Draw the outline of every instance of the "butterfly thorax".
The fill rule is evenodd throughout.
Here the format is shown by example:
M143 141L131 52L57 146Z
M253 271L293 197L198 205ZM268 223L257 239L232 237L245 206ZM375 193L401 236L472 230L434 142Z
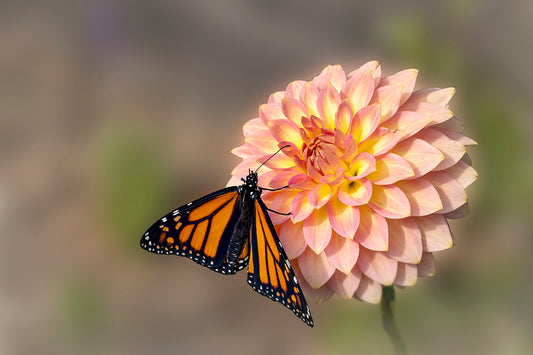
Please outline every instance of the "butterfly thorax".
M239 205L241 213L236 223L229 246L227 256L227 261L229 264L233 264L237 262L249 237L252 220L255 210L255 202L261 195L261 190L257 185L257 173L249 171L249 173L244 181L244 184L238 187L238 192L240 197L239 201Z

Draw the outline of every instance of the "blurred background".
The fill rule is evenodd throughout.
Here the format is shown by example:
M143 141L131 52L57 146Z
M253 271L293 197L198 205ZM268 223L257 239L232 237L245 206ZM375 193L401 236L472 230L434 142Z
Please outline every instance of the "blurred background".
M450 250L436 254L438 274L396 294L395 315L411 354L529 354L533 352L532 202L533 80L533 2L526 0L381 1L363 2L337 0L323 1L170 0L16 1L1 1L0 7L0 354L199 354L203 353L392 354L392 347L382 327L379 306L336 298L311 308L317 326L311 330L281 306L254 293L245 282L245 272L231 278L212 273L183 258L157 256L139 249L139 237L162 213L225 185L238 160L229 150L242 143L242 124L257 115L257 107L292 80L313 78L326 64L341 64L348 73L370 59L380 60L385 75L407 68L420 68L417 87L457 87L451 107L466 127L465 133L480 144L468 151L481 178L469 189L471 215L451 224L458 244Z

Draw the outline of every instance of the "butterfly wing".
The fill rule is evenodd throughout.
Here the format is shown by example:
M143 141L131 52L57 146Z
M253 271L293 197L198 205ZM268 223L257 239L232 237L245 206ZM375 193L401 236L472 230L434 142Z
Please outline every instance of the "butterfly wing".
M225 260L235 225L240 215L239 194L236 187L229 187L215 192L182 206L167 214L149 228L142 237L140 243L141 247L151 252L159 254L171 254L187 257L199 264L217 272L225 274L233 274L242 269L248 264L248 246L246 246L236 263L228 264Z
M248 270L248 282L255 291L271 299L284 305L307 324L312 327L314 323L308 306L293 270L280 242L272 223L267 212L267 208L259 197L255 202L255 212L252 223L250 242L250 262Z

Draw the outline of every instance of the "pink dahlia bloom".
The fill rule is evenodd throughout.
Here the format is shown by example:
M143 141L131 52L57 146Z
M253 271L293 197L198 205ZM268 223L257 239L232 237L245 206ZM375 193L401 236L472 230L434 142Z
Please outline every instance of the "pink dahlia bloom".
M455 90L430 88L413 91L418 71L411 68L382 78L379 62L373 61L346 75L341 65L329 66L311 81L296 81L289 83L286 89L272 94L266 104L259 106L259 117L250 120L244 126L245 143L231 152L244 160L233 170L229 185L236 185L247 173L283 145L290 144L260 169L259 186L272 188L289 187L276 192L264 192L263 199L272 210L290 212L290 216L270 214L282 243L308 298L321 302L335 293L346 299L354 297L372 303L379 303L383 285L409 286L416 283L418 276L430 276L435 273L434 252L449 248L455 243L446 219L460 217L467 211L465 190L478 176L470 165L464 146L477 144L462 134L462 127L447 106Z

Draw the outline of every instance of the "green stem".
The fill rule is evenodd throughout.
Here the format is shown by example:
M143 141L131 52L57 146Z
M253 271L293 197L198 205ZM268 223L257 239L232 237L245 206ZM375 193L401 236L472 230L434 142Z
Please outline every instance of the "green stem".
M406 347L401 337L398 329L394 320L391 304L394 300L395 296L394 287L392 286L383 286L383 293L381 303L382 316L383 326L385 330L389 335L393 344L394 349L396 354L406 355L407 353Z

